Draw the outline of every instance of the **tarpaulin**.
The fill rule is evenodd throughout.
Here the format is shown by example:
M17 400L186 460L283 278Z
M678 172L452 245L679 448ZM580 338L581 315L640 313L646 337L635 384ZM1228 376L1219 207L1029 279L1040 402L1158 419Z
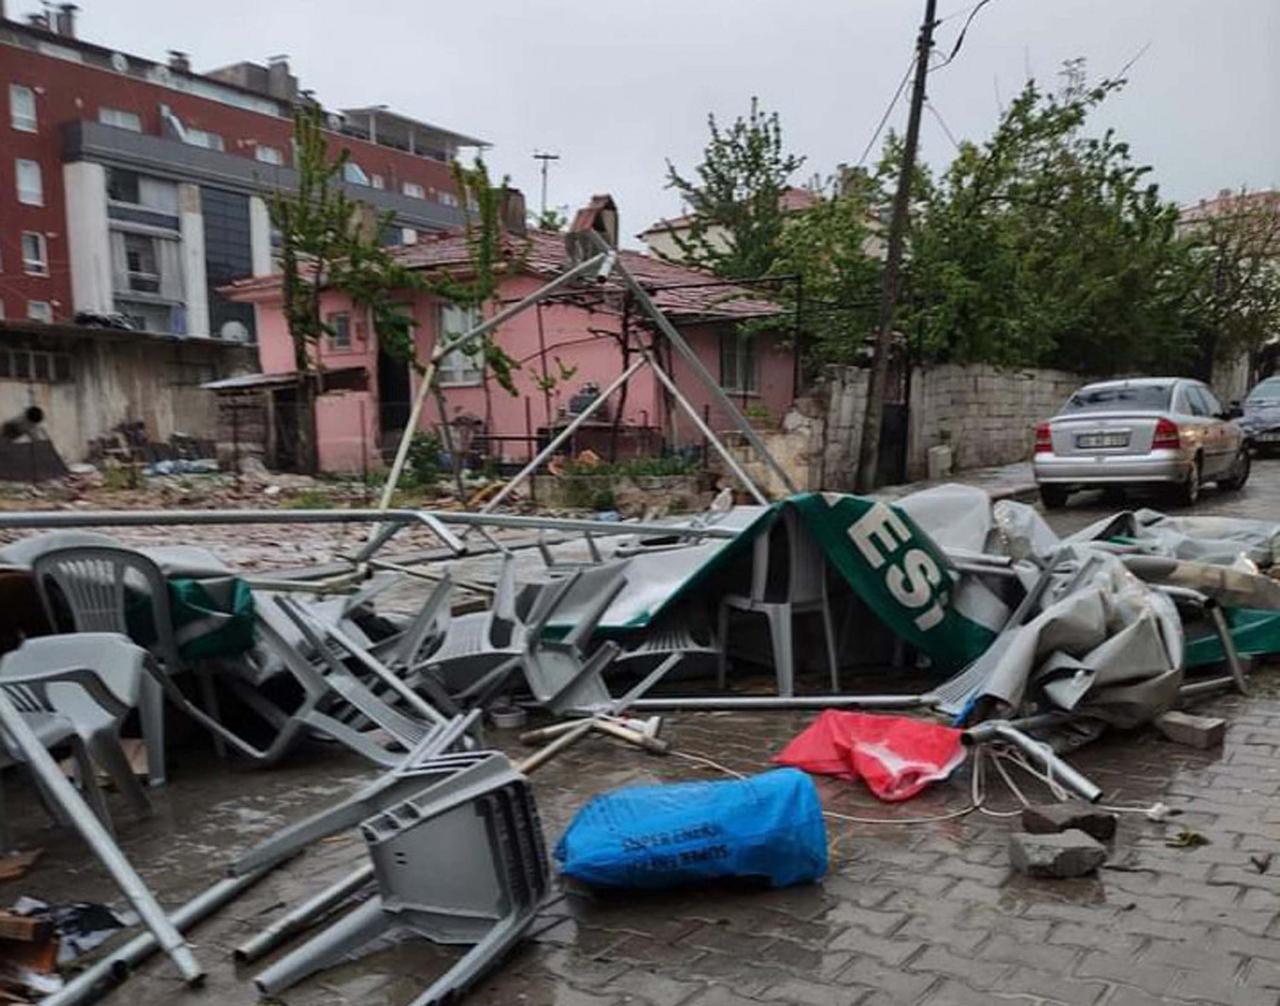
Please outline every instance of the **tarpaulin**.
M656 889L725 877L761 878L778 887L818 880L827 868L826 836L820 803L813 782L800 771L782 769L739 780L628 787L596 797L579 811L554 851L566 875L588 883L618 887Z
M927 721L906 717L833 710L826 710L803 732L792 740L774 759L775 763L796 767L814 773L850 779L862 779L877 797L886 801L900 801L912 797L932 782L946 778L965 758L960 730Z

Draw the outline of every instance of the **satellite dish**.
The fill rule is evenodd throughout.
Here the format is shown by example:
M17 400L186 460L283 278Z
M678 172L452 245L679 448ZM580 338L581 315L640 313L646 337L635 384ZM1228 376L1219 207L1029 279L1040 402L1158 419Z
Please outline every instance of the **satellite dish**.
M246 325L238 320L229 320L220 327L220 336L224 341L242 343L250 342L250 334Z
M110 58L111 66L117 71L123 73L127 72L129 68L128 60L124 54L117 52L113 52Z

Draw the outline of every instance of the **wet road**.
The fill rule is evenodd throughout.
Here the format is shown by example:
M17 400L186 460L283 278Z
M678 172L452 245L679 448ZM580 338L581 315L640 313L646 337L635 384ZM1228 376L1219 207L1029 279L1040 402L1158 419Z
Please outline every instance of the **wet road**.
M1107 802L1130 807L1162 802L1181 815L1160 822L1124 813L1108 870L1080 881L1027 881L1008 867L1009 818L970 812L968 770L903 805L878 804L859 786L832 780L818 782L827 810L884 823L829 820L830 872L821 884L772 892L731 888L624 897L557 888L523 946L464 1001L489 1006L757 1006L761 1004L1098 1004L1102 1006L1280 1002L1280 856L1280 748L1280 673L1264 668L1250 698L1223 697L1203 707L1230 720L1225 747L1204 752L1173 746L1148 730L1111 735L1072 756L1073 763L1105 789ZM198 747L179 748L171 758L172 783L156 795L157 817L139 822L113 802L122 847L166 904L175 905L216 880L224 862L285 824L324 806L371 773L361 762L318 746L265 773L229 769ZM194 932L195 951L211 971L205 989L185 990L166 961L154 960L104 1001L111 1006L246 1006L258 1000L249 979L258 969L233 966L231 948L362 858L362 843L352 833L314 846ZM657 758L592 738L533 778L549 844L591 795L627 783L719 777L713 769L675 757ZM459 951L411 939L315 976L279 998L292 1006L401 1006L412 1001ZM25 878L0 885L0 905L26 893L50 899L120 900L101 870L74 835L48 828L29 790L10 782L14 829L21 845L45 847L45 859ZM677 749L753 773L809 720L806 714L688 714L669 718L666 734ZM1262 462L1243 493L1208 492L1194 512L1280 519L1280 462ZM1084 498L1048 519L1059 532L1073 531L1125 505ZM1208 843L1187 849L1167 844L1186 828ZM1017 806L1001 787L987 809L1001 814ZM494 734L503 746L519 749L511 735Z

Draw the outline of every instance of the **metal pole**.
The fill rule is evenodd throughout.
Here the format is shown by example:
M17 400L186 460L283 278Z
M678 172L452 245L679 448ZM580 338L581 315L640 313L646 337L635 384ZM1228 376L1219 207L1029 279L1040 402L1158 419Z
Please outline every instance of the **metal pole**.
M234 959L240 963L247 963L257 959L268 953L291 935L304 928L316 917L337 905L353 894L374 877L374 869L371 862L363 865L284 914L270 925L236 947L233 952Z
M1014 727L1008 721L994 720L982 723L965 731L962 735L963 743L970 746L995 741L1004 741L1012 744L1037 763L1053 779L1065 785L1088 803L1097 803L1103 793L1098 786L1059 757L1047 744L1043 744Z
M204 972L181 935L117 845L104 825L92 812L4 692L0 689L0 727L22 753L23 759L40 781L45 791L67 815L100 861L107 869L124 895L168 954L188 984L195 985L202 979Z
M579 415L558 434L530 461L493 497L480 508L479 513L488 513L497 507L515 488L522 481L540 467L556 450L567 439L621 386L644 364L644 359L637 359L634 363L613 380Z
M131 969L153 954L159 948L155 936L149 932L144 932L78 974L59 990L40 1001L40 1006L78 1006L96 999L125 977ZM269 871L265 869L218 882L173 912L170 919L181 932L190 929L232 901L263 877Z
M639 710L703 711L728 710L792 710L842 708L930 708L934 702L928 694L901 694L897 695L824 695L783 697L765 696L683 697L659 697L638 699L630 703L629 708Z
M710 443L740 481L755 498L759 504L767 505L769 500L750 478L729 450L724 446L698 414L696 410L681 393L675 384L646 349L642 351L652 370L680 406L689 414L697 428ZM794 492L794 487L788 482L788 488Z
M886 259L872 365L868 380L867 396L856 475L856 487L859 492L870 492L878 483L879 446L892 342L892 327L898 289L898 280L910 204L910 190L914 171L929 60L935 24L936 0L926 0L924 19L918 35L913 87L902 160L895 194L887 244Z
M669 343L680 353L695 375L700 380L719 407L725 411L761 457L777 475L788 492L794 494L797 490L789 475L773 457L753 427L707 370L701 360L664 314L655 306L650 296L620 261L616 266L616 270L632 293L640 307L652 320Z
M484 335L555 291L597 268L609 258L605 251L581 263L516 303L508 307L456 339L437 343L430 362L424 371L411 409L411 413L401 440L379 503L379 509L388 509L406 459L413 432L417 427L426 398L434 381L438 361L448 353Z

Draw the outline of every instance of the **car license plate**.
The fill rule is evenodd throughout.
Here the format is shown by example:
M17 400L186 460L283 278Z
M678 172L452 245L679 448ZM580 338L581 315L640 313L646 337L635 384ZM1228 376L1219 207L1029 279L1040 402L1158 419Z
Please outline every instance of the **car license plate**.
M1257 435L1256 440L1262 442L1280 442L1280 432L1268 432Z
M1080 434L1076 437L1076 447L1090 449L1123 447L1129 444L1129 432L1107 432L1103 433Z

